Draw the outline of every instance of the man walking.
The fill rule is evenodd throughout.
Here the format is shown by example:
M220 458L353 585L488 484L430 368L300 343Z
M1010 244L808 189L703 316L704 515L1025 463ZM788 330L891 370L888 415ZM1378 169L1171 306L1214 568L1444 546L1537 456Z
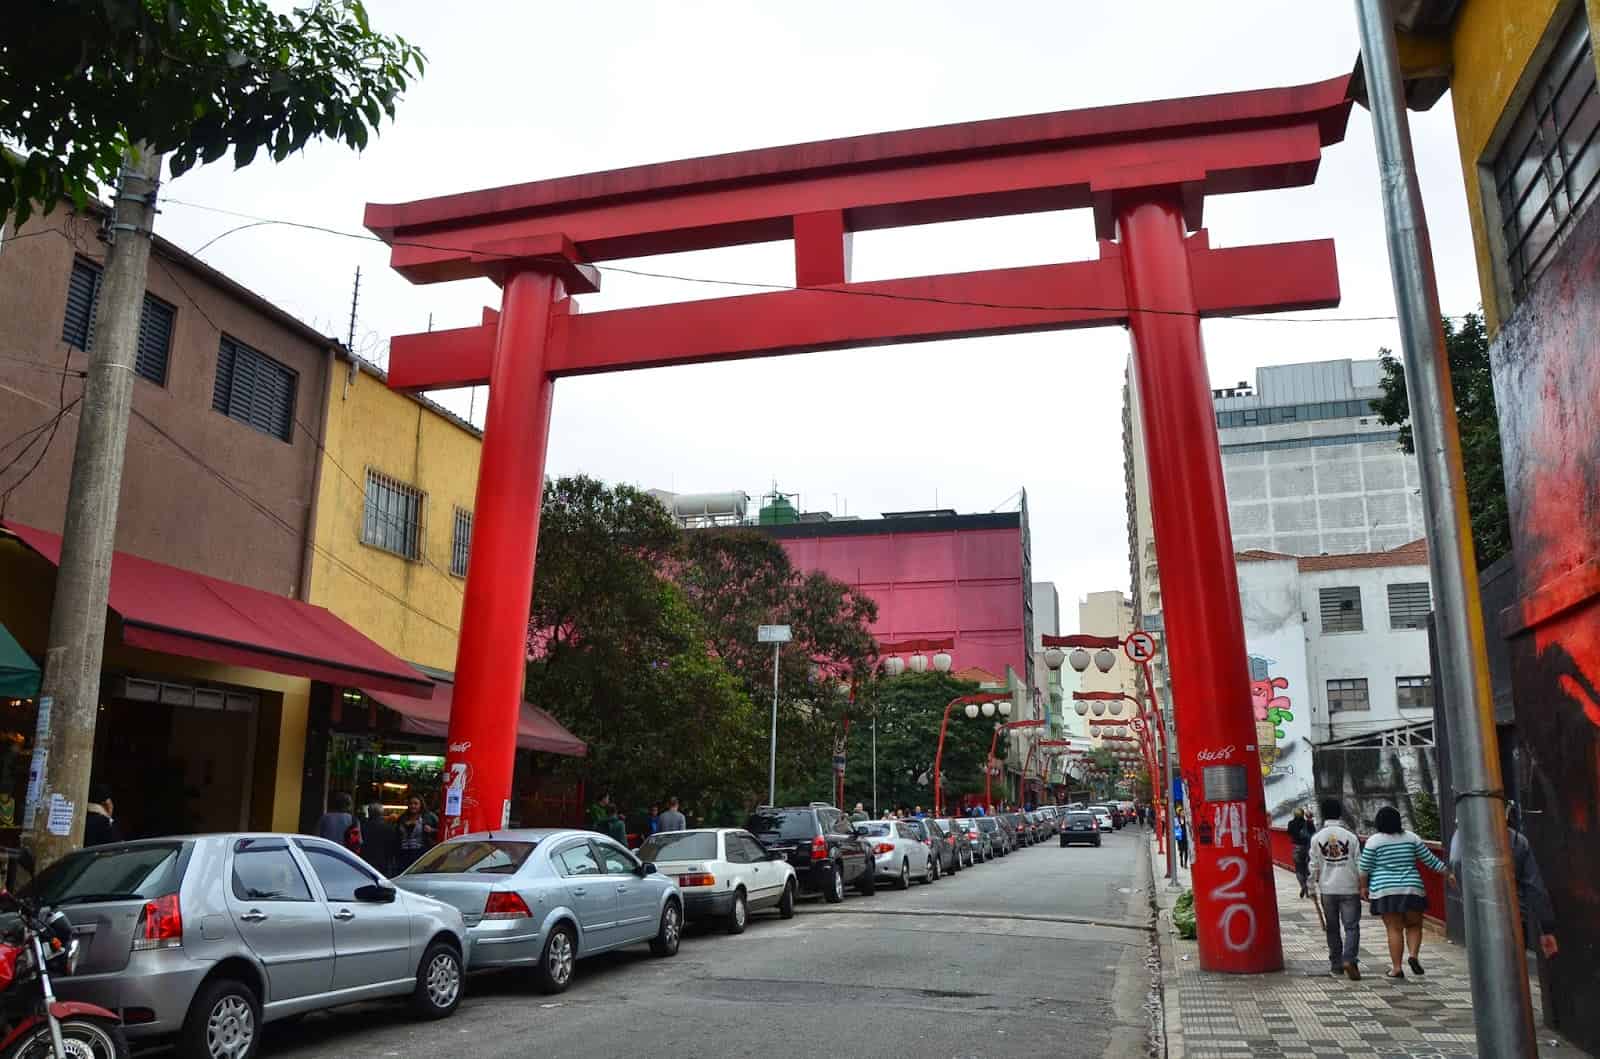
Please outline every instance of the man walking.
M678 797L671 797L668 803L668 809L660 814L659 820L661 832L683 831L687 829L687 820L679 808L679 801Z
M865 811L863 802L857 802L853 810L849 815L850 820L854 823L859 823L869 820L869 814Z
M1299 896L1304 899L1308 894L1307 886L1309 869L1309 847L1315 829L1307 818L1304 808L1296 808L1287 827L1287 832L1292 844L1294 869L1300 888Z
M1338 799L1325 799L1319 804L1324 826L1310 838L1308 857L1308 877L1316 899L1321 903L1328 945L1331 975L1338 976L1342 973L1353 981L1359 981L1359 931L1361 915L1360 880L1357 865L1360 848L1358 837L1342 824L1343 806Z

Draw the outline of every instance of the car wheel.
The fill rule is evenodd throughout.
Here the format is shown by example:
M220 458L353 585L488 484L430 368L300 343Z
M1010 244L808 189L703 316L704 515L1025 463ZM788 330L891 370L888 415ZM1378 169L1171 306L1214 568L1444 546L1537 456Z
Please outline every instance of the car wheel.
M794 917L796 904L796 889L795 884L792 880L785 885L783 894L778 907L779 916L783 919L790 919Z
M747 925L748 913L747 898L744 890L740 889L735 892L733 906L725 925L728 934L740 934L744 932Z
M1060 848L1067 848L1069 844L1066 838L1062 837L1060 840Z
M1102 844L1100 839L1096 838L1093 844L1094 848L1100 848Z
M843 901L845 895L842 870L840 866L836 864L828 869L829 877L825 884L824 893L825 901L829 903L839 903Z
M925 885L930 885L940 877L940 864L938 854L930 854L927 864L927 869L925 873L923 881Z
M873 896L876 892L876 877L875 868L869 860L859 885L859 893L863 896Z
M677 901L669 899L662 912L657 934L650 942L651 951L657 956L668 957L676 955L681 940L682 924L682 911Z
M259 999L248 985L233 979L220 978L210 981L201 989L192 1002L180 1034L177 1051L185 1059L250 1059L259 1049L261 1028Z
M903 859L900 871L895 883L895 888L902 891L909 889L910 883L910 875L908 859Z
M548 936L535 971L536 984L542 993L551 994L563 992L571 982L575 968L576 948L576 938L572 927L566 924L560 924L552 928Z
M442 941L435 941L426 950L418 967L417 978L412 998L412 1005L417 1014L426 1019L439 1019L449 1016L456 1010L462 996L463 972L461 957L453 947Z

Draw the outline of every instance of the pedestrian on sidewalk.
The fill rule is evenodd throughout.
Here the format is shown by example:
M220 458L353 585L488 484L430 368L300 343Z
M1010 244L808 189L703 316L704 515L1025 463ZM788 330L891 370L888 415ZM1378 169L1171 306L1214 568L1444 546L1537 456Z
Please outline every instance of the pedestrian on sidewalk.
M1370 899L1372 914L1381 917L1385 925L1391 968L1384 977L1403 980L1402 956L1409 952L1408 964L1413 974L1421 977L1425 972L1419 958L1426 898L1418 863L1442 873L1447 867L1415 834L1405 829L1398 809L1385 805L1376 815L1375 822L1378 832L1369 839L1359 858L1363 897Z
M848 815L852 823L860 823L869 820L869 815L864 808L864 804L858 801L855 806L853 811Z
M1300 886L1299 897L1304 898L1308 896L1309 855L1314 829L1303 808L1296 808L1286 830L1292 843L1294 871Z
M396 874L397 846L398 838L396 829L386 821L384 807L380 801L366 805L364 818L361 823L363 839L361 856L382 875L390 877Z
M92 784L87 805L83 843L85 847L121 842L123 837L115 822L112 789L107 783Z
M669 799L668 809L659 816L659 828L661 832L681 831L687 829L687 821L680 809L679 799L674 796Z
M1174 839L1179 855L1180 867L1188 868L1189 857L1189 840L1184 817L1180 815L1174 819Z
M1320 806L1323 827L1312 836L1308 844L1308 874L1314 898L1320 902L1327 939L1331 974L1338 977L1342 972L1352 981L1360 981L1359 960L1359 931L1361 915L1361 882L1356 863L1360 847L1359 838L1342 824L1343 806L1338 799L1324 799Z
M407 808L395 825L395 871L401 873L436 843L436 828L429 824L425 807L421 798L414 796L408 799Z
M319 818L313 833L325 839L342 845L351 852L360 853L363 840L361 828L353 812L354 800L350 794L343 792L335 792L329 796L328 810Z
M1535 946L1548 960L1559 953L1553 905L1528 839L1514 825L1515 803L1508 803L1507 810L1508 837L1512 856L1519 908L1524 928L1525 943L1530 947ZM1448 855L1450 867L1450 885L1459 888L1462 858L1460 846L1461 834L1458 826L1452 835Z

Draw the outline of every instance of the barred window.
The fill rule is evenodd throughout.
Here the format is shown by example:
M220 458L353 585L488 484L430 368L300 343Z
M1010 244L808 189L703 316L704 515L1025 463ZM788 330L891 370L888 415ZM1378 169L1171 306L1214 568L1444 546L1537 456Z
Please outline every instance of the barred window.
M1434 704L1431 679L1431 675L1396 677L1396 692L1397 704L1400 709L1421 709L1432 710Z
M213 404L215 410L285 442L291 441L297 376L293 370L265 354L224 334L220 340Z
M1389 616L1391 629L1415 629L1424 628L1431 609L1430 585L1426 582L1391 584L1387 586Z
M1363 630L1360 589L1353 586L1348 587L1325 588L1320 590L1320 603L1322 632L1351 632Z
M1370 709L1367 679L1361 678L1327 680L1328 707L1331 712L1366 711Z
M454 511L450 573L455 576L464 578L467 574L472 526L472 512L457 506Z
M369 469L367 473L362 536L362 542L388 551L415 561L422 557L422 515L424 496L420 491L387 475Z
M1587 9L1580 3L1566 24L1492 164L1508 278L1515 299L1520 300L1566 238L1574 220L1593 199L1600 168L1600 147L1596 141L1600 110Z
M146 292L140 315L135 364L136 375L160 386L165 386L176 310L173 306ZM85 352L92 349L102 275L100 266L86 259L76 258L69 279L61 340Z

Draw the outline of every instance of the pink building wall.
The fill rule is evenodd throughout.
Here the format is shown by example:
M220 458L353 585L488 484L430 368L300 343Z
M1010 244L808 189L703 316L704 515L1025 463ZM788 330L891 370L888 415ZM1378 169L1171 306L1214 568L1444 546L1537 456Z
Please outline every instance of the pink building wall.
M881 642L927 637L953 637L957 646L952 652L954 670L977 666L1003 678L1008 664L1021 676L1026 673L1027 642L1023 618L1027 599L1021 527L887 532L883 528L888 519L862 523L876 531L857 534L841 533L840 523L828 524L827 536L790 536L807 528L803 526L770 527L799 568L819 571L863 591L877 602L880 617L872 630Z

